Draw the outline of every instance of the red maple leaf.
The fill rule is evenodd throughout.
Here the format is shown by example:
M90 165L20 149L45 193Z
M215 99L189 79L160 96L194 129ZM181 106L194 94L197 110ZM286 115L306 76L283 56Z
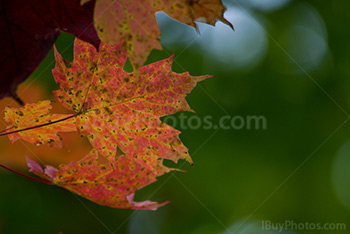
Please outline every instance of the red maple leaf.
M131 159L125 155L121 155L111 164L99 164L97 151L93 150L81 160L67 165L62 165L57 169L51 166L46 166L44 170L34 161L27 157L28 166L31 172L59 186L99 204L116 208L129 209L149 209L154 210L170 202L167 201L163 202L154 202L150 201L136 202L133 200L135 192L139 189L156 181L156 177L161 175L172 170L162 165L162 161L158 161L158 165L154 170L150 170L136 163Z
M0 82L0 99L7 96L13 96L17 101L21 102L16 93L17 86L29 76L37 67L47 54L62 31L70 33L83 40L92 44L97 48L100 42L92 23L93 21L93 9L95 4L95 0L90 1L82 6L79 0L32 0L28 1L18 0L0 0L0 37L1 41L0 68L1 75Z
M154 182L156 177L171 170L162 165L162 159L169 159L175 162L182 158L192 163L187 149L182 143L179 137L180 132L160 121L160 117L173 114L180 111L192 111L185 99L186 95L191 92L198 82L211 76L190 76L188 72L179 74L172 72L171 67L173 57L142 67L137 76L133 73L129 73L123 70L127 57L123 44L107 45L101 43L99 51L88 43L76 39L74 50L74 59L72 63L65 61L59 53L55 52L57 64L53 72L56 82L60 83L60 89L54 92L58 100L68 109L75 113L71 115L49 114L50 102L46 101L35 104L28 104L24 107L5 110L5 120L11 124L12 130L1 135L10 134L11 140L24 139L30 142L55 146L61 146L58 131L78 131L83 135L87 136L94 149L91 153L80 161L69 165L63 165L57 170L50 167L45 172L32 162L30 164L33 172L42 177L100 204L123 208L154 208L164 203L136 203L132 202L133 193L138 189L150 183ZM129 185L120 190L120 180L116 179L110 186L112 193L105 190L110 176L126 181ZM101 172L102 166L97 163L97 151L108 160L107 171ZM117 147L123 151L123 155L116 155Z
M127 48L128 56L134 68L137 70L144 64L151 50L156 49L161 50L160 38L160 31L156 20L155 13L159 11L163 11L171 17L184 23L195 27L195 21L205 22L214 25L216 20L220 20L231 27L234 27L223 16L226 9L220 0L175 0L171 1L165 0L150 0L140 1L118 0L96 0L96 4L94 12L94 21L98 34L102 41L108 44L117 43L125 39L125 47ZM82 3L90 1L88 0L82 0Z

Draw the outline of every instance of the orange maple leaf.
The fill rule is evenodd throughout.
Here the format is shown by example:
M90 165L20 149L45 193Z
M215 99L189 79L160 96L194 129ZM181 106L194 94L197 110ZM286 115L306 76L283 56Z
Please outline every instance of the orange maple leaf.
M124 155L119 155L113 164L100 165L98 162L98 155L96 150L93 150L81 160L67 165L61 165L58 169L51 166L46 166L44 170L34 161L27 157L28 166L31 172L59 186L99 204L116 208L131 209L149 209L154 210L170 202L167 201L163 202L144 201L142 202L136 202L133 200L135 191L156 181L156 177L173 170L162 165L162 160L159 161L155 170L150 170L136 163L128 157Z
M113 45L101 44L98 53L93 46L76 38L74 59L72 63L65 61L59 53L55 50L56 66L53 71L56 82L60 84L60 89L54 92L59 102L75 114L50 114L50 102L46 101L6 110L5 120L17 128L10 132L1 133L0 135L10 134L12 140L23 139L33 143L47 144L60 147L60 138L57 132L64 131L77 131L88 138L94 149L90 154L78 162L67 165L61 165L58 169L48 166L45 172L39 166L29 159L29 163L32 172L54 183L100 204L114 207L140 209L153 209L164 204L151 202L135 203L132 198L136 190L155 181L155 178L171 170L162 164L162 159L169 159L176 162L180 159L185 159L192 164L188 151L179 138L179 131L161 122L159 118L168 115L181 111L192 111L184 97L196 86L197 82L205 79L211 76L190 76L188 72L179 74L171 71L172 57L143 67L139 71L137 78L134 73L129 73L123 70L127 58L125 50L121 43ZM105 165L106 171L97 162L97 151L107 159L109 163ZM125 154L116 156L117 147ZM108 182L110 177L114 178L109 186Z
M33 108L45 110L39 115L43 117L41 128L24 128L25 132L20 129L16 130L14 140L21 138L31 142L46 144L56 142L55 146L59 145L57 136L52 135L56 131L71 131L76 130L87 137L92 145L96 149L112 163L115 159L115 153L118 146L125 154L144 166L151 168L156 166L158 157L176 161L183 158L192 163L187 149L182 143L179 137L180 132L160 121L160 117L173 114L180 111L192 111L184 97L195 87L197 82L211 76L191 76L187 73L178 74L171 71L172 57L141 68L137 80L134 74L122 70L126 60L126 52L123 48L121 43L113 45L101 44L99 53L94 47L87 43L77 39L75 43L75 54L73 63L66 62L59 53L55 50L56 66L53 70L53 74L57 83L60 83L60 89L54 92L55 96L66 108L76 113L70 116L57 114L51 115L45 112L50 108L50 102L42 102L38 104L29 104L13 111L7 110L6 121L16 126L25 118L27 118L23 126L37 126L38 112L32 112ZM67 129L61 129L56 126L66 122L68 123ZM65 121L59 122L58 118Z
M214 25L216 20L220 20L233 28L233 26L223 16L226 9L222 4L220 0L176 0L172 1L166 0L153 0L139 1L117 0L97 0L94 12L94 21L95 27L101 40L108 44L118 43L122 40L126 41L125 45L128 53L128 57L133 65L134 69L138 70L145 62L151 50L156 49L161 50L161 45L159 39L160 33L158 25L156 20L155 13L159 11L163 11L171 17L184 23L195 27L195 21L199 21L208 23ZM88 0L82 0L83 4Z
M73 119L71 115L67 114L49 114L52 107L50 101L46 100L47 101L42 101L35 104L28 104L23 107L18 108L14 108L6 107L4 112L5 112L4 118L6 122L14 124L8 127L13 131L22 130L9 135L9 137L12 143L19 139L23 139L33 144L48 144L55 147L62 148L62 142L61 138L56 132L71 132L76 130L75 123L75 119ZM43 125L39 128L36 128L35 125ZM35 130L30 131L34 125ZM28 129L27 131L23 131L24 129ZM55 122L58 120L57 124Z
M60 136L58 139L56 147L50 147L50 144L44 145L36 146L39 142L33 142L31 143L20 140L13 143L13 138L16 134L9 135L11 141L6 137L0 137L0 144L1 152L0 163L14 169L26 169L27 165L22 156L26 154L31 157L35 156L42 161L55 166L63 163L67 163L81 159L82 155L86 154L91 150L91 146L87 139L83 138L76 132L60 132L63 143L60 142ZM18 93L21 94L21 98L28 103L32 103L47 99L52 99L53 95L48 93L43 85L39 83L34 83L30 80L27 80L19 86ZM10 98L5 98L0 101L0 109L3 110L10 105L16 107L21 107L15 101ZM51 111L57 113L72 113L64 107L58 102L50 102L53 107ZM7 127L7 132L14 130L15 126ZM17 129L20 129L33 126L23 126L24 122L20 123L22 127ZM0 118L4 118L4 112L0 114ZM2 121L3 127L6 127L6 123ZM63 152L60 146L64 145ZM72 129L77 129L74 125ZM50 143L53 145L54 141ZM44 120L42 123L46 123Z

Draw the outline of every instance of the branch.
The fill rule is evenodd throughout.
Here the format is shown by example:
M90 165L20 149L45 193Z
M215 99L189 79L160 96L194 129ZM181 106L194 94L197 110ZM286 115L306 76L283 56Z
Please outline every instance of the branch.
M9 127L1 131L0 132L1 133L2 133L14 128L14 126L10 126L12 127Z
M1 167L5 169L20 175L33 180L48 184L53 184L53 182L38 178L34 177L28 175L15 170L8 167L4 165L0 164L0 168Z
M12 94L12 98L21 106L24 106L25 104L17 94L15 93L16 94Z

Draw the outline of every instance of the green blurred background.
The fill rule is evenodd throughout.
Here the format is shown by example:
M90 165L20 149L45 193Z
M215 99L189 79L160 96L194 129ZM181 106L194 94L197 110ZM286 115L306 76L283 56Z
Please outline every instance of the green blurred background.
M223 116L239 116L245 120L250 116L262 116L267 122L266 128L251 128L209 129L174 126L182 131L181 138L188 148L195 163L192 167L181 160L177 166L188 173L174 172L160 177L159 181L137 192L136 199L168 200L172 203L156 211L142 211L120 210L100 206L60 188L31 181L17 175L1 171L0 178L0 232L5 234L40 233L122 233L169 234L234 233L244 234L265 233L278 233L278 230L262 230L262 220L277 223L292 221L297 224L314 223L344 223L347 230L285 230L280 233L350 233L350 133L349 129L350 97L349 14L350 2L318 0L306 1L280 0L227 0L223 2L229 7L225 17L235 26L235 32L220 22L214 27L198 23L200 35L192 28L170 19L163 13L157 13L157 19L162 32L161 41L165 51L153 51L147 63L165 58L175 53L174 71L179 72L189 71L191 75L211 74L215 77L201 82L186 99L197 113L185 113L186 117L196 116L202 120L207 116L212 116L213 123L218 123ZM35 82L43 82L49 91L56 89L51 72L55 63L52 50L31 78ZM63 34L55 44L67 59L72 60L73 36ZM179 120L181 114L175 114L173 120ZM12 155L19 158L24 155Z

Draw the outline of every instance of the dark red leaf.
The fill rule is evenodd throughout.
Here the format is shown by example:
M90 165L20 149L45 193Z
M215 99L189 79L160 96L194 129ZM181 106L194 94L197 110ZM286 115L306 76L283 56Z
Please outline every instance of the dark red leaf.
M93 9L95 4L95 0L90 1L83 5L80 5L80 0L0 0L0 75L0 99L7 96L11 96L17 99L16 89L18 85L28 77L37 67L52 47L57 38L62 31L70 33L83 40L92 44L98 49L100 41L94 28L93 23Z

